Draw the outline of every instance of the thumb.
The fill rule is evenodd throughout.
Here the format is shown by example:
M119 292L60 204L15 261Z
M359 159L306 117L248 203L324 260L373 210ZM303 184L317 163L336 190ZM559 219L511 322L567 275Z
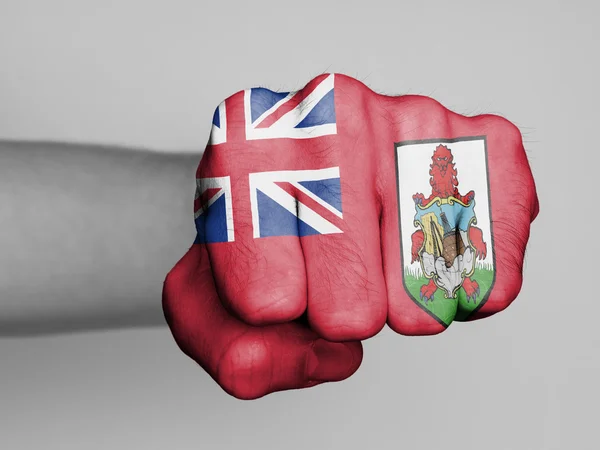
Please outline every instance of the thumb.
M306 379L313 381L340 381L347 378L357 370L362 361L363 352L361 342L334 343L323 339L318 339L312 342L308 355L307 364Z
M276 391L305 388L326 382L340 381L349 377L357 370L362 361L362 346L360 342L333 343L317 337L314 332L302 325L293 323L261 327L252 327L234 341L222 355L215 373L217 382L230 394L240 399L255 399Z
M206 250L203 246L194 245L172 270L165 281L163 292L163 306L166 319L177 343L183 352L193 359L229 394L239 399L255 399L276 391L309 387L325 382L342 380L353 374L361 364L363 352L361 342L334 343L322 339L304 324L295 322L266 326L251 326L230 315L222 305L215 289L214 280Z

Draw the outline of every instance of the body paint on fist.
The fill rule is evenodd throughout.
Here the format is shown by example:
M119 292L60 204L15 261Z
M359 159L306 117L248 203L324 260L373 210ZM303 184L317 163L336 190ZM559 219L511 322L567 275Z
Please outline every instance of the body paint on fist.
M198 185L196 212L197 243L207 246L218 290L224 304L241 319L255 326L288 322L306 313L310 326L325 338L338 341L359 340L373 336L386 324L387 300L380 248L379 212L376 187L373 182L377 160L358 158L357 138L364 133L356 122L349 120L343 104L349 104L344 88L349 79L333 74L323 74L310 81L302 90L281 94L264 88L253 88L238 92L219 105L213 119L211 139L197 171ZM223 180L216 188L214 180ZM366 99L369 91L362 91Z
M338 380L350 375L360 365L360 340L376 335L386 323L399 334L428 335L443 332L452 322L479 319L502 311L516 298L521 287L524 255L532 222L540 212L537 194L519 130L506 119L492 115L466 117L450 111L432 98L414 95L393 97L377 94L359 81L341 74L319 74L298 92L281 93L262 88L247 89L228 97L215 111L210 139L198 168L194 215L198 236L185 259L185 276L171 277L164 299L172 332L184 350L210 372L220 384L227 383L245 399L277 390L313 385L307 370L316 355L336 354L336 362L323 380ZM260 340L268 357L244 362L237 352L227 351L225 360L237 364L221 366L222 353L234 338L231 333L253 339L236 341L241 349ZM253 378L251 373L272 373L288 347L295 350L272 382L265 384ZM328 351L311 353L317 339ZM346 341L349 347L329 346L331 341ZM227 371L249 375L234 380ZM218 321L202 319L213 315Z
M263 88L248 89L229 98L217 108L207 155L198 170L200 187L220 199L197 221L198 243L206 243L215 265L216 281L224 300L241 319L256 325L289 321L307 311L310 325L324 336L334 340L363 339L378 333L386 319L395 330L404 334L434 334L444 330L453 320L463 321L492 314L506 307L520 290L522 260L531 222L538 208L534 183L517 128L502 117L490 115L467 117L451 112L431 98L415 96L392 97L376 94L359 81L340 74L323 74L312 80L299 92L279 93ZM513 245L500 249L500 273L496 266L496 231ZM214 189L214 180L221 180L222 190ZM495 283L499 272L501 281L498 287Z

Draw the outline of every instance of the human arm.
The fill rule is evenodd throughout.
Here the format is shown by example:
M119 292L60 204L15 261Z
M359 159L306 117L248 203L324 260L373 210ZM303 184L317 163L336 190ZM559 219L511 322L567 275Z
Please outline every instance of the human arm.
M189 246L195 234L193 222L190 218L193 201L194 171L201 157L199 153L156 152L140 149L51 142L0 141L0 272L0 335L21 335L90 329L158 325L165 323L160 302L163 277Z

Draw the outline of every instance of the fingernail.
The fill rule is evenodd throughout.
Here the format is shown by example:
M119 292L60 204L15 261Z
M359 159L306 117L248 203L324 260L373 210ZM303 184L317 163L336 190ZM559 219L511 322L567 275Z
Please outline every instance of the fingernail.
M335 343L322 339L318 339L313 346L308 358L308 379L318 381L338 381L348 377L351 373L354 363L354 355L348 346L343 343Z

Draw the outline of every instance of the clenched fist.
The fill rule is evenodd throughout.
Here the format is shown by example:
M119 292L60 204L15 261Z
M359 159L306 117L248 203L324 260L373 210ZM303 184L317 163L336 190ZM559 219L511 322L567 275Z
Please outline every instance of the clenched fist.
M441 332L455 320L470 320L488 316L505 308L516 298L522 284L522 266L531 224L539 210L535 186L517 127L499 116L485 115L470 118L451 112L431 98L411 95L392 97L376 94L359 81L341 74L321 74L298 92L281 93L259 88L238 92L224 101L215 111L210 140L197 171L195 214L197 239L188 253L166 278L164 293L165 314L177 342L185 352L201 364L229 393L241 398L254 398L276 390L304 387L345 378L357 370L363 354L359 341L377 334L387 322L396 332L407 335L429 335Z

